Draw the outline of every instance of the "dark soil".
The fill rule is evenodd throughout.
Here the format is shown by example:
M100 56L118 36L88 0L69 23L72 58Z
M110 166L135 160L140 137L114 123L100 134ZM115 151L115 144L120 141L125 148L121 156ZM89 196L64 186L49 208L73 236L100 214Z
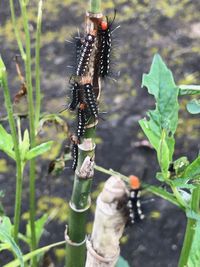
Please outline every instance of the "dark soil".
M134 174L139 176L143 181L153 184L157 183L155 176L158 166L155 152L149 148L135 146L136 142L145 139L138 124L138 120L144 117L148 109L154 107L154 101L141 86L142 74L148 72L154 52L159 52L173 72L177 83L199 83L199 65L200 61L199 44L200 35L199 24L199 17L200 5L199 1L180 1L172 7L171 1L165 1L166 7L161 0L152 4L148 1L139 1L136 6L133 1L116 1L115 6L111 1L106 1L117 8L116 25L120 24L121 28L115 31L116 41L115 59L116 63L116 71L121 71L116 83L109 79L104 82L103 99L101 106L101 111L108 111L105 120L100 120L97 130L97 136L102 140L97 147L96 163L106 168L111 168L126 175ZM144 204L146 219L140 224L126 230L128 241L121 246L121 253L129 262L131 267L176 267L177 265L185 230L186 220L184 215L178 208L159 198L153 196L155 201ZM84 8L74 2L68 7L66 1L59 5L48 0L47 10L44 14L43 33L43 44L41 52L42 72L43 111L52 112L58 112L66 103L67 85L70 74L66 68L69 63L69 49L65 41L84 20ZM187 154L191 161L197 156L199 149L199 116L189 116L185 110L185 100L181 101L180 123L177 134L177 142L174 159ZM56 196L68 201L72 190L72 172L66 168L59 177L47 176L47 171L50 160L39 161L37 166L38 175L36 193L38 201L43 195ZM13 33L3 31L10 20L9 9L7 4L0 3L0 19L1 23L0 32L0 52L8 69L10 85L13 97L19 89L20 84L16 77L15 66L12 60L13 56L18 52L16 42L11 41ZM5 191L3 203L7 215L13 219L15 180L15 171L13 163L6 157L8 172L0 174L0 189ZM40 245L44 245L62 240L66 222L55 220L48 224ZM26 169L25 174L22 213L27 212L29 191L28 186L28 173ZM94 184L94 191L98 184L109 177L96 172ZM0 253L0 266L10 261L10 255L6 253ZM72 131L74 127L69 115L66 116ZM53 257L56 267L64 266ZM1 104L1 117L5 116L5 110ZM156 220L151 214L156 211L158 215ZM113 17L113 8L107 11ZM24 221L20 229L24 232ZM1 93L0 100L3 104L3 98ZM8 127L6 122L2 122L4 126ZM58 10L56 16L53 11ZM152 196L143 196L148 199ZM33 29L35 24L31 23ZM67 162L67 167L71 166Z

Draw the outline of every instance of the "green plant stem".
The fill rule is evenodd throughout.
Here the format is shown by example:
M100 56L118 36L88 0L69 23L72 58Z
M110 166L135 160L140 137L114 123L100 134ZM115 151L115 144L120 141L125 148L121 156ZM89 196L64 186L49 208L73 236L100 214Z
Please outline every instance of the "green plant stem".
M92 178L84 178L86 179L80 178L76 173L75 175L73 190L71 199L71 203L79 212L75 211L74 209L70 208L70 213L68 223L68 233L70 240L76 243L80 243L85 240L86 226L86 220L88 211L90 204L90 195L92 180ZM67 262L67 267L85 267L86 248L85 243L80 246L74 246L67 244L67 256L66 258ZM78 163L77 170L79 171L86 156L93 158L95 152L93 148L89 151L84 151L79 148ZM92 140L92 147L95 147L95 127L92 128L88 129L87 128L84 137Z
M175 197L170 194L171 193L165 192L163 195L163 190L155 186L142 182L142 186L145 190L154 194L168 201L184 210L184 209L176 199ZM126 176L122 174L111 169L108 170L102 167L95 165L95 168L96 170L106 174L120 177L125 183L129 185L130 180L129 177Z
M89 8L90 12L95 13L101 13L101 0L90 0L90 10Z
M26 5L25 1L21 0L20 1L20 6L23 20L23 24L25 33L26 55L25 65L26 73L27 92L28 96L29 117L30 139L30 146L32 149L35 145L35 123L34 112L33 91L32 85L31 54L31 46L29 28L29 24ZM30 160L30 182L29 186L30 196L29 202L30 200L30 216L31 236L31 249L32 251L36 249L36 243L35 222L35 159L31 159L33 160ZM32 267L36 267L36 258L33 258L32 265Z
M15 12L14 7L13 0L10 0L10 7L11 15L12 23L14 30L16 38L20 52L21 55L23 60L25 61L26 59L26 54L25 54L23 46L21 41L20 34L19 30L17 26Z
M189 90L200 91L200 85L179 85L179 87L178 85L179 89L184 90Z
M195 233L195 229L197 221L194 219L188 218L187 221L186 231L185 234L184 241L179 260L179 267L183 267L187 266L191 248L192 246L193 240ZM191 204L191 208L194 212L199 213L200 209L200 186L199 186L193 190Z
M22 190L22 185L23 171L21 161L19 146L17 132L14 118L13 113L12 104L8 86L7 77L6 71L5 70L3 77L2 82L4 94L5 104L8 116L9 123L11 131L12 138L14 146L16 165L16 184L15 203L14 224L14 237L16 244L18 240L19 225L20 221L21 210Z
M60 242L54 243L50 245L40 248L29 253L23 256L23 259L24 263L32 259L33 257L44 253L51 249L51 248L59 246L66 244L66 241L62 241ZM20 263L18 259L16 260L15 260L3 266L6 267L16 267L20 266Z
M35 115L35 127L37 128L39 122L41 105L41 99L40 80L40 43L42 19L42 8L43 2L44 1L40 0L38 5L38 9L37 26L36 34L35 53L35 69L36 95Z
M175 186L170 185L175 197L176 197L177 200L183 208L186 208L187 206L187 204L183 199L181 195Z

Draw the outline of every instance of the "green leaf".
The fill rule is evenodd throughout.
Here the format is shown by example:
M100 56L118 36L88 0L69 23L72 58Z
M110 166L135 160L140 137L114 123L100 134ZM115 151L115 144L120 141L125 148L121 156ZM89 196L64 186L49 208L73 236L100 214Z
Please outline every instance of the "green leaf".
M200 112L200 100L194 99L190 101L187 105L187 109L189 113L194 114L199 114Z
M12 225L9 218L5 216L0 219L2 220L0 224L0 238L1 242L5 244L10 246L10 248L14 253L19 260L20 264L21 267L24 267L24 265L21 251L15 242L11 234Z
M169 148L167 144L166 140L165 136L166 137L165 131L163 129L162 135L160 140L157 154L159 163L163 174L165 174L165 178L167 178L167 177L170 161Z
M0 86L2 86L2 82L4 78L6 72L6 68L2 59L0 55Z
M188 158L183 156L184 157L181 157L173 162L173 167L177 176L178 176L182 175L185 170L189 164Z
M27 129L24 131L24 133L23 140L21 144L20 145L21 159L24 160L25 160L26 153L29 151L30 143L29 137L29 133Z
M200 180L200 156L198 156L186 169L183 175L184 178L192 179L196 179Z
M170 193L163 189L159 187L154 186L144 183L142 183L142 187L148 191L168 201L181 208L182 208L179 203L173 195L174 194Z
M177 178L173 180L171 180L171 182L173 185L174 186L178 188L193 189L195 188L195 185L191 184L188 184L189 179L187 178Z
M130 266L126 260L121 256L119 256L119 258L117 262L115 267L130 267Z
M155 110L152 110L147 113L149 119L143 119L138 122L152 145L156 150L159 163L164 176L166 177L168 168L173 156L175 142L174 138L174 134L176 130L178 122L178 112L179 108L178 101L178 96L179 90L174 81L173 76L171 72L167 67L159 55L155 55L153 60L149 74L144 74L143 79L142 86L147 87L149 93L154 95L156 102L156 106Z
M54 141L49 141L45 143L43 143L33 148L29 151L26 154L26 160L29 160L38 156L46 152L51 149L53 142Z
M44 231L44 226L47 221L48 218L48 214L44 214L42 217L35 221L35 230L37 246L38 246L40 239ZM31 245L31 231L30 220L26 227L26 237L27 237L29 241L29 245Z
M31 259L35 256L40 255L51 249L51 248L63 245L67 244L66 243L66 241L60 241L62 242L54 243L52 244L38 249L31 252L23 256L23 261L26 262ZM3 266L6 267L16 267L20 266L20 263L18 259L16 260L15 260Z
M195 267L200 266L200 222L199 220L196 224L195 233L193 237L193 240L191 248L189 255L188 263L187 266L190 267Z
M179 107L178 102L178 88L175 83L173 77L172 73L167 67L159 55L155 55L153 60L149 74L144 74L143 77L142 86L146 86L150 94L154 95L156 102L156 110L152 111L160 116L160 120L156 122L158 122L162 129L166 129L174 133L176 129L178 121L178 111Z
M7 132L3 127L4 126L0 125L0 150L4 151L8 156L15 160L15 154L13 149L14 145L13 143L12 136L9 134Z

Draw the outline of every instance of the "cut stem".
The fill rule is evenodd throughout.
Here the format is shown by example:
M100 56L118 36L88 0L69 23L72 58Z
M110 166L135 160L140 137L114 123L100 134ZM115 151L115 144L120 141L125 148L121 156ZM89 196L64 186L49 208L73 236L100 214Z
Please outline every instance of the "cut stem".
M90 0L90 9L89 9L91 13L101 13L101 0Z
M86 230L86 220L88 212L90 205L90 195L92 180L93 177L89 177L81 178L78 174L83 163L86 157L89 156L91 160L94 156L95 150L94 152L95 145L94 141L95 137L95 127L86 130L85 136L91 143L91 149L87 151L83 150L79 145L78 164L75 177L73 190L70 204L71 202L70 214L68 222L69 229L68 236L72 242L79 243L83 242L83 244L79 246L75 246L68 244L67 249L67 267L85 267L86 248L84 243Z

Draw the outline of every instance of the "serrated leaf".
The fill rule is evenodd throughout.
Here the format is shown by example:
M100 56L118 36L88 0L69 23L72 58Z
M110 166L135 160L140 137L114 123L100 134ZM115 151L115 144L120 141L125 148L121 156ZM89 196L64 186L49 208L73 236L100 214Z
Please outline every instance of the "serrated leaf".
M200 266L200 221L196 222L195 233L193 237L193 240L191 248L189 255L187 266L190 267L195 267Z
M186 169L183 175L184 178L193 179L200 179L200 156L198 156Z
M1 242L6 244L10 246L10 248L19 260L21 267L24 267L24 265L21 251L15 242L11 234L11 231L12 225L9 218L7 217L2 217L2 222L0 224L0 238Z
M190 101L187 105L187 109L189 113L194 114L199 114L200 112L200 100L194 99Z
M164 176L166 177L168 168L173 156L174 150L175 141L173 136L176 130L178 121L178 112L179 108L178 101L178 95L179 91L174 81L173 76L171 72L167 67L159 55L155 55L153 60L149 74L143 74L143 80L142 85L147 87L149 93L155 96L156 104L156 109L147 113L149 120L144 119L139 121L140 125L147 136L150 142L157 152L157 156L160 164L161 170L165 173Z
M119 258L115 266L116 267L130 267L130 266L126 260L121 256L119 256Z
M26 154L26 160L29 160L38 156L46 152L51 149L53 142L54 141L49 141L45 143L43 143L33 148L29 151Z
M159 55L155 55L153 60L149 74L144 74L143 77L142 86L147 86L149 94L153 94L156 100L156 110L154 111L160 115L160 119L159 124L161 128L166 129L174 133L176 129L178 121L178 111L179 107L178 102L178 88L175 83L173 77L172 73L167 67Z
M4 126L0 125L0 150L2 150L4 152L10 157L15 160L15 154L13 148L14 147L12 137L11 135L7 133L7 131L2 127Z

